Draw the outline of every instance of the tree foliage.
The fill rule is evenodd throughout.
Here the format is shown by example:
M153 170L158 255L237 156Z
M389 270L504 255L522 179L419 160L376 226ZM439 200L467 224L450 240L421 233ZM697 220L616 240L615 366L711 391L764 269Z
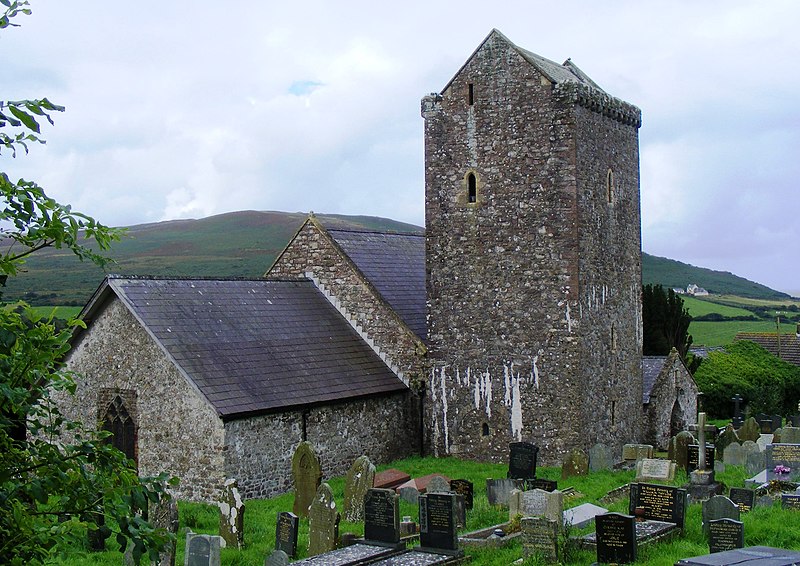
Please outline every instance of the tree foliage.
M171 536L162 529L156 530L140 516L149 504L168 498L165 476L140 479L133 463L107 441L108 434L89 429L59 413L54 396L75 393L75 382L60 361L68 349L71 327L83 324L72 320L69 328L58 330L51 321L38 318L23 304L0 304L0 483L0 564L34 564L44 562L59 544L68 545L71 538L86 535L87 530L102 530L105 536L115 529L120 547L132 544L134 559L148 553L153 559ZM47 246L68 249L78 257L103 265L108 260L90 246L104 251L121 233L48 197L36 183L22 179L13 182L6 173L0 171L0 280L16 275L27 256ZM43 118L52 124L51 113L64 108L44 100L0 101L0 150L16 156L18 147L28 151L29 142L43 143L39 123ZM12 17L31 13L26 0L0 0L6 11L0 17L0 30L13 25Z
M688 332L689 325L692 319L688 312L683 305L683 300L671 289L666 290L660 285L643 285L642 299L643 319L643 354L648 355L668 355L672 348L676 348L685 362L692 339Z

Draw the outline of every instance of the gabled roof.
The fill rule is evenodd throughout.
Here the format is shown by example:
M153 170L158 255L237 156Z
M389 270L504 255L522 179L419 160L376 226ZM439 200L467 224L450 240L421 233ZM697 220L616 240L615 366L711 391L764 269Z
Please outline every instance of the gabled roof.
M779 353L778 333L768 333L738 332L734 339L735 341L746 340L754 342L777 357L789 363L800 366L800 342L796 334L780 334L780 356Z
M414 333L424 341L427 336L426 314L425 251L425 239L423 235L329 229L328 233L378 292Z
M651 394L653 387L665 364L668 356L642 356L642 363L643 385L643 404L649 403Z
M84 319L90 322L94 312L113 294L117 296L183 373L209 401L223 419L238 417L353 398L408 390L401 381L309 280L176 279L108 277L84 310Z

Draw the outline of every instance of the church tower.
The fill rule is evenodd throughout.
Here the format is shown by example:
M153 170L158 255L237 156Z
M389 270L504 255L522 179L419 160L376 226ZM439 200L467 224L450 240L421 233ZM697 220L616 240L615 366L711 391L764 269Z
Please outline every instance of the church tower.
M426 264L430 369L426 395L427 441L435 454L502 460L507 457L509 442L524 440L538 444L542 463L556 464L567 451L601 442L620 450L622 444L638 440L642 421L641 326L641 251L638 152L639 109L606 93L569 60L560 65L523 49L494 29L442 91L422 99L422 113L425 123Z

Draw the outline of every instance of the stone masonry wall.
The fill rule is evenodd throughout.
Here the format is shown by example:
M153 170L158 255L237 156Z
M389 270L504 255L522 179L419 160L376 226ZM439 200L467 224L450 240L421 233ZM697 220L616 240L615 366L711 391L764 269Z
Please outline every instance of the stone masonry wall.
M105 415L105 406L118 392L130 411L135 398L135 410L131 412L137 429L137 449L139 472L144 475L154 475L164 472L180 477L182 481L175 491L179 498L196 501L215 501L224 480L223 457L224 427L212 407L184 378L133 316L118 299L114 299L98 314L89 331L82 334L67 357L67 368L79 374L75 396L60 395L59 404L66 415L93 428L98 425L98 415Z

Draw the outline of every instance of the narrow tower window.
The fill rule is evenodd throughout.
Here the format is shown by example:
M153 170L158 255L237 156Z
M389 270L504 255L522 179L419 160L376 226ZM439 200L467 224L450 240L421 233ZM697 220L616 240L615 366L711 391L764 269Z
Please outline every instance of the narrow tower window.
M470 106L474 105L474 84L469 82L468 87L468 103Z
M482 423L482 436L489 436L490 432L489 426L488 423L484 423L486 422Z
M477 187L476 178L474 173L469 173L467 177L467 199L468 203L477 203Z
M614 177L613 172L610 168L607 173L607 199L608 203L613 203L614 183Z

